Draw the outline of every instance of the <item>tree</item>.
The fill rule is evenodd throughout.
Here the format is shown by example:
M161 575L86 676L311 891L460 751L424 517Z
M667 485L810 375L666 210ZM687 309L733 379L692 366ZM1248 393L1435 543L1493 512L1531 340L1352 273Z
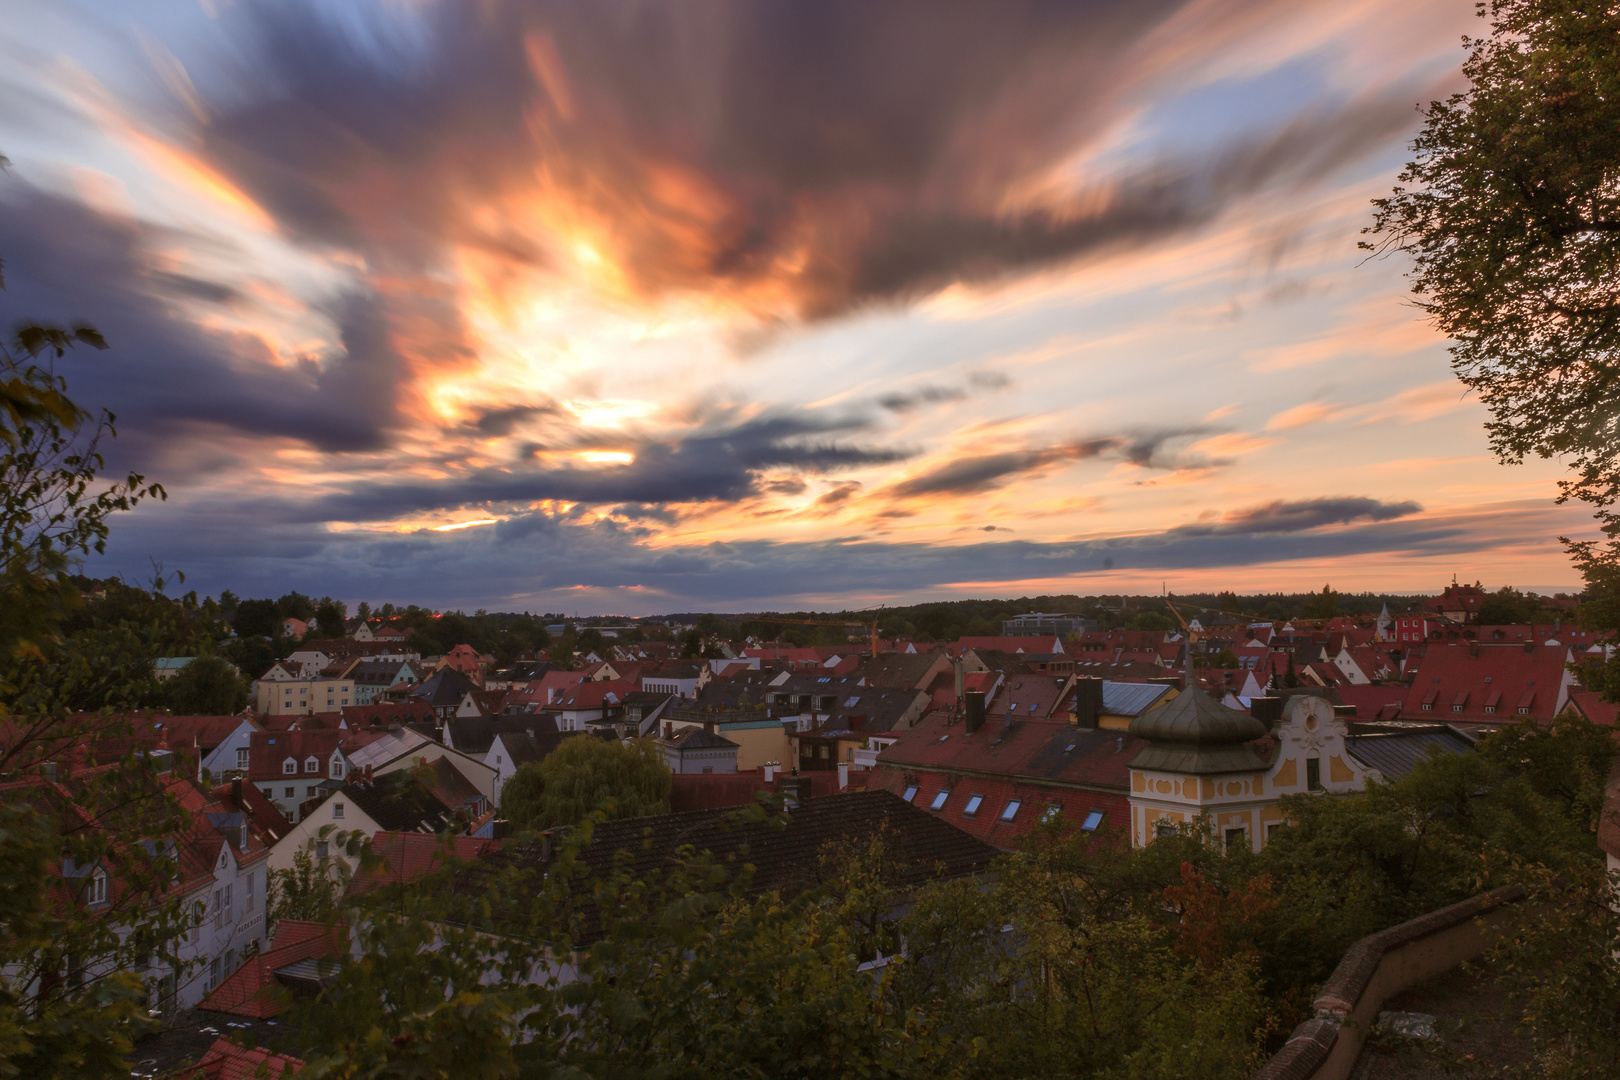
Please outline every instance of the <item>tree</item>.
M1481 604L1478 614L1478 622L1483 625L1519 625L1533 623L1541 605L1535 597L1520 592L1509 586L1505 586L1498 591L1489 595Z
M578 824L593 812L603 812L611 819L669 812L670 770L653 740L639 738L628 743L581 736L567 739L540 762L523 765L502 790L502 814L520 827L541 829Z
M24 325L9 347L0 347L0 710L7 732L0 754L0 777L8 781L0 811L0 1001L0 1075L54 1078L128 1076L131 1038L148 1027L148 989L132 970L141 955L169 957L186 924L177 900L165 898L178 866L167 846L143 847L141 840L184 831L188 817L163 786L151 761L129 752L117 766L48 782L42 773L67 752L128 730L108 715L80 716L78 708L128 708L149 692L149 669L128 680L146 638L120 618L68 635L64 623L84 602L69 569L76 559L104 548L112 515L164 491L135 474L99 490L100 439L116 435L112 414L93 417L67 397L65 381L35 361L78 344L106 347L93 328ZM63 870L67 865L103 867L118 882L105 910L93 910Z
M324 596L316 606L314 614L316 625L322 637L343 637L346 631L347 615L345 604Z
M1329 585L1325 585L1320 594L1311 593L1300 611L1303 618L1315 620L1328 620L1337 615L1339 610L1339 598Z
M226 715L240 712L246 705L249 691L247 683L241 674L222 658L210 655L196 658L180 670L168 683L165 689L171 712L177 715Z
M236 607L233 629L241 638L256 637L274 638L280 635L282 619L278 611L275 601L265 599L240 601Z
M1139 613L1132 618L1125 628L1129 630L1142 631L1168 631L1176 628L1177 624L1170 616L1156 611L1145 611Z
M316 609L314 601L309 597L296 591L291 591L276 601L277 613L280 619L293 618L306 622L315 616Z
M266 917L271 925L282 919L319 922L329 922L337 917L341 876L334 873L334 861L329 858L314 859L307 850L301 848L294 853L292 868L285 870L271 870L267 876ZM347 866L337 861L336 866Z
M1453 340L1453 367L1491 410L1490 443L1504 462L1519 462L1528 454L1570 456L1578 478L1564 484L1564 494L1608 507L1620 493L1620 134L1620 8L1565 0L1495 0L1479 12L1492 22L1489 36L1465 41L1467 90L1429 106L1413 155L1392 195L1374 201L1376 215L1368 231L1382 239L1363 248L1404 250L1414 257L1413 291L1438 328Z

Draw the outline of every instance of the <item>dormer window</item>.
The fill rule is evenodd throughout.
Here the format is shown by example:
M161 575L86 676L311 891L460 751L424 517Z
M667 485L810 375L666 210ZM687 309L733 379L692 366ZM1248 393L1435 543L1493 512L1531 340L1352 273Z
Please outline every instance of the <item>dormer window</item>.
M284 761L283 770L283 775L295 775L297 772L297 762L293 759L289 758Z
M336 757L331 761L330 772L331 777L336 778L340 778L344 775L345 767L341 758Z
M94 905L105 904L107 900L107 874L101 870L97 870L92 874L86 895L88 904Z
M304 767L304 772L313 774L319 771L319 759L312 755L305 760Z

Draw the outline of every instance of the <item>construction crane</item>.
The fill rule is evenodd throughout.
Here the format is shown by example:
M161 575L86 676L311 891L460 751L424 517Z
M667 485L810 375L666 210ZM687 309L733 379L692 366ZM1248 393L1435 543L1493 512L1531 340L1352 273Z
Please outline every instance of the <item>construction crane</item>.
M871 658L876 659L878 652L877 621L867 623L851 620L817 620L755 616L746 621L770 624L785 624L835 626L847 629L852 626L860 626L869 631Z

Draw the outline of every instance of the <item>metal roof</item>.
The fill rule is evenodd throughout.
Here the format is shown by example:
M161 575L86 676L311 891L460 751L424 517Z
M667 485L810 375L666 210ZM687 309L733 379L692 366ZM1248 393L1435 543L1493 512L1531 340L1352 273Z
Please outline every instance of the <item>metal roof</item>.
M1109 715L1136 716L1155 705L1172 688L1164 684L1115 682L1104 680L1102 689L1103 697L1102 712Z
M362 771L367 765L378 767L389 763L417 748L434 741L406 726L396 733L391 733L358 749L348 756L354 771Z
M1436 748L1441 753L1459 753L1471 750L1473 745L1469 739L1446 726L1426 729L1351 736L1346 739L1346 747L1351 754L1366 767L1376 769L1387 779L1393 780L1406 776Z

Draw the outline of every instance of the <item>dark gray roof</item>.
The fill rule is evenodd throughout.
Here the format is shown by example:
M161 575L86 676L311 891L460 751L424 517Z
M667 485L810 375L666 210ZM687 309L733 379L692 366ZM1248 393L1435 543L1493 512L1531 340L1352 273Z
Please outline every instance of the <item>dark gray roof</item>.
M444 722L449 742L457 751L480 758L489 751L496 735L514 732L556 732L555 720L550 716L541 714L493 714L475 717L453 717Z
M442 802L407 768L366 781L362 780L345 785L341 794L370 817L384 831L436 833L449 825L452 819L451 809Z
M678 730L668 737L658 740L661 744L678 750L719 749L738 749L738 745L730 740L699 727L690 726Z
M515 767L543 760L566 738L584 735L584 732L559 732L553 729L548 731L537 730L533 735L526 731L501 733L501 742Z
M455 668L446 667L424 680L411 690L410 697L414 700L423 700L436 707L458 706L467 693L482 688Z
M1393 780L1406 776L1431 753L1461 753L1473 750L1473 741L1447 726L1435 725L1427 728L1378 731L1352 735L1345 740L1348 752L1366 767L1378 770L1386 779Z

